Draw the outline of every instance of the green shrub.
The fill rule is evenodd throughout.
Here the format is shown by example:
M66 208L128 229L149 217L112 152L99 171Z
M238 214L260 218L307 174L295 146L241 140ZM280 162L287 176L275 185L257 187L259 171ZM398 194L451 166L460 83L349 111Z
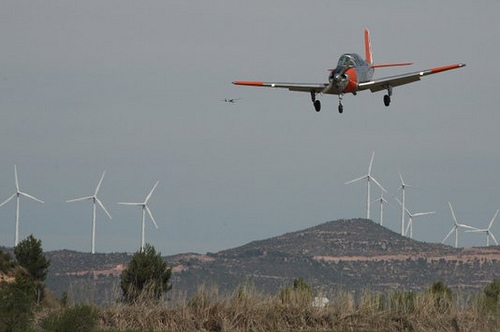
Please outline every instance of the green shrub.
M73 307L68 308L61 312L57 312L51 315L42 322L42 327L47 330L57 332L82 332L95 331L97 325L98 315L97 309L90 305L80 304Z

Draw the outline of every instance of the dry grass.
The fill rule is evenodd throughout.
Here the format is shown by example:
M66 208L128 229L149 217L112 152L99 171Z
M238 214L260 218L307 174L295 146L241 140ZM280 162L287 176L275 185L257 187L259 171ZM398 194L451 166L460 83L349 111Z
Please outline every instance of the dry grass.
M470 299L437 299L436 295L429 292L374 294L367 291L357 302L350 292L338 292L330 297L330 304L323 308L313 307L310 292L293 290L285 296L279 294L274 296L262 294L250 285L242 285L233 294L221 296L216 287L200 287L192 298L181 297L171 300L166 303L154 303L142 301L133 305L120 304L107 308L100 309L99 327L104 330L207 331L387 331L497 331L500 321L499 313L485 310L479 297Z
M494 309L485 305L484 296L459 296L447 297L427 291L415 293L409 292L389 292L381 294L367 290L355 299L352 292L340 291L329 295L330 302L323 308L313 307L312 291L288 288L275 295L263 294L251 285L244 284L231 294L219 294L218 287L200 287L193 297L179 296L172 298L165 302L150 302L146 293L140 301L132 305L118 303L105 308L98 308L98 330L111 331L300 331L483 331L497 331L500 324L500 303ZM35 316L35 328L40 328L44 320L54 314L61 314L68 308L51 305L51 309L39 310Z

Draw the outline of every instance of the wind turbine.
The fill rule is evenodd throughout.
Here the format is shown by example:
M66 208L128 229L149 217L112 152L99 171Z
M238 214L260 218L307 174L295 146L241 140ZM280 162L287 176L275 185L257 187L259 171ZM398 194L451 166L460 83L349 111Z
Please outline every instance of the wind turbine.
M382 191L387 192L380 184L371 174L371 170L374 158L375 152L373 152L372 155L367 174L360 177L347 182L344 184L349 184L365 179L367 179L367 211L366 218L370 220L370 184L372 180L376 185L380 187Z
M20 207L19 209L20 196L23 196L39 202L44 203L43 201L39 199L20 190L16 165L14 165L15 174L15 178L16 192L10 196L7 200L0 204L0 207L4 205L15 197L16 197L16 213L15 218L16 222L15 239L15 246L17 246L19 238L19 215Z
M153 192L159 183L159 181L157 181L147 196L144 202L140 203L130 202L120 202L117 204L124 205L137 206L141 206L142 208L142 224L141 245L141 251L145 250L144 249L145 243L145 223L146 211L157 230L158 229L158 225L157 225L151 212L148 205L147 204L153 193Z
M110 219L112 219L111 215L108 212L102 203L97 196L98 193L102 182L105 175L106 171L104 171L99 182L93 195L91 196L84 197L73 199L66 201L67 202L73 202L87 200L92 200L93 204L93 211L92 234L92 254L96 253L95 252L95 245L96 223L96 203L99 205L109 218Z
M398 192L401 191L401 201L397 200L401 206L401 235L405 237L405 188L415 188L405 183L401 173L399 172L400 179L401 181L401 185L398 190Z
M492 225L499 212L499 210L497 210L494 216L490 222L488 228L484 229L478 229L465 231L468 232L482 232L486 234L486 246L489 246L489 237L490 239L490 236L497 246L498 244L498 243L496 239L491 230Z
M414 213L412 214L406 207L405 210L407 214L409 217L409 219L405 233L405 237L408 233L408 230L410 235L409 236L411 240L413 235L413 233L412 235L413 225L413 220L414 218L422 216L437 213L434 211L428 212ZM402 203L397 199L395 200L397 200L400 205Z
M380 204L380 220L379 222L382 227L383 223L383 218L384 204L389 204L389 203L383 196L383 192L381 189L381 196L377 199L373 201L372 202L372 203L377 202L381 203Z
M477 230L477 228L463 224L459 224L457 221L454 211L450 202L448 202L452 216L454 221L454 225L450 231L443 240L442 243L444 243L450 235L454 232L455 232L455 248L459 247L458 246L458 230L459 228L463 228L473 230Z

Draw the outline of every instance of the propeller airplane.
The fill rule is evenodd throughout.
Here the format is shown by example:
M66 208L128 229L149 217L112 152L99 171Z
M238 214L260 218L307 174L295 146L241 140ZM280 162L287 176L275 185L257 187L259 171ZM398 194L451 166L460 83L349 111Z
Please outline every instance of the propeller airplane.
M338 109L339 113L343 113L343 106L342 101L344 94L349 93L355 95L360 91L369 90L373 93L379 91L386 90L387 94L383 98L385 106L390 106L393 88L399 86L419 81L421 77L463 67L466 64L460 63L413 72L396 75L377 79L373 79L374 70L377 68L412 65L408 62L398 63L374 64L372 54L369 31L365 29L364 34L365 60L359 54L353 53L346 53L340 56L338 63L336 68L331 70L328 79L328 83L293 83L273 82L251 81L235 81L231 83L236 85L260 87L283 88L292 91L305 92L309 92L315 109L318 113L321 109L321 102L316 98L317 94L331 94L339 96L339 102Z

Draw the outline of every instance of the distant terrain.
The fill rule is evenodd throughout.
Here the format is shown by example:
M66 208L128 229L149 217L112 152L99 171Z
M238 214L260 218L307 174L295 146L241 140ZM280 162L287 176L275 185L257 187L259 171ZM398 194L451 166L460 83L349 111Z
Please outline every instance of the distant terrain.
M264 240L252 242L236 248L208 254L187 253L163 257L173 269L172 294L192 295L200 285L210 286L216 285L221 293L230 293L241 283L249 282L263 292L273 293L292 282L296 278L302 278L313 287L316 293L326 295L341 289L360 293L367 289L374 291L401 290L421 290L438 281L443 281L453 290L468 293L477 292L494 279L500 277L500 246L474 248L454 248L446 245L420 242L402 236L369 220L363 219L328 221L317 226ZM63 250L46 252L52 263L46 283L58 296L66 291L77 301L112 302L119 294L119 275L131 258L131 254L122 253L94 254Z

